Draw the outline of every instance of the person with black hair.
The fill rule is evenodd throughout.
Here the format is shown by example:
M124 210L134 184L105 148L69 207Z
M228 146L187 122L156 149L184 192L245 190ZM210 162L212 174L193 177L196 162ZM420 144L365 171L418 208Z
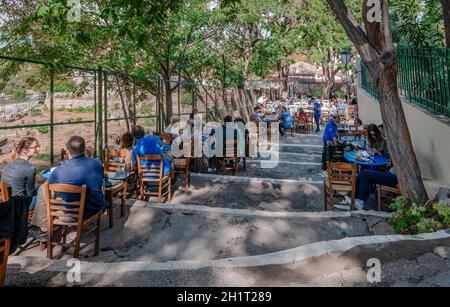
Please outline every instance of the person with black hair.
M137 156L150 155L164 155L163 151L164 145L160 138L155 135L150 135L146 136L144 128L141 126L136 126L132 128L132 133L136 140L132 155L134 163L137 164ZM163 171L164 175L168 174L171 169L171 163L168 158L169 157L163 156ZM147 165L152 164L159 164L159 162L153 161L143 161L143 164Z

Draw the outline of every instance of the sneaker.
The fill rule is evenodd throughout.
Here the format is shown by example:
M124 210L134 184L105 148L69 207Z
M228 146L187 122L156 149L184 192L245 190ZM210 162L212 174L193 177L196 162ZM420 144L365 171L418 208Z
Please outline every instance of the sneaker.
M39 227L35 226L31 226L29 230L29 236L39 241L43 242L47 242L48 236L47 232L43 232Z
M344 200L343 203L349 205L351 204L351 200L353 200L348 196L344 196Z
M356 199L355 202L355 206L357 210L364 210L364 201L360 200L361 199Z

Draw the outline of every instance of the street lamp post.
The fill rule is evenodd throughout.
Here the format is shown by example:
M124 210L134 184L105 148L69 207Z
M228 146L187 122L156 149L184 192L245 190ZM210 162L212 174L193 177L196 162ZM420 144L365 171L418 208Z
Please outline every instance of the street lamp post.
M346 82L347 95L349 99L350 97L350 88L349 71L349 67L351 56L351 52L348 50L343 50L341 53L342 60L342 64L345 65L346 77L345 84Z

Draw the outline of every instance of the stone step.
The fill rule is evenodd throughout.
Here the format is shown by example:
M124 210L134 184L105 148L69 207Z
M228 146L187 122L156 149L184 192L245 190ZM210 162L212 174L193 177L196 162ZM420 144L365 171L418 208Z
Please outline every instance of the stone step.
M195 204L216 207L247 209L260 209L261 204L273 204L273 206L279 206L279 211L323 211L323 180L316 181L308 180L293 180L266 178L225 176L206 174L191 174L192 183L187 193L181 186L174 194L172 202L183 204Z
M435 252L437 246L444 249L450 247L450 233L442 232L413 236L401 236L397 235L347 238L313 243L272 253L215 260L199 261L186 260L163 262L139 261L109 262L94 262L84 261L80 263L81 273L81 286L195 286L230 287L257 286L261 287L310 285L337 286L411 285L412 280L432 285L449 285L448 276L450 261L447 256ZM71 267L66 260L51 260L41 257L10 257L6 282L6 286L74 286L79 284L70 283L67 279L68 272ZM381 265L381 284L370 284L367 278L368 259L379 258Z

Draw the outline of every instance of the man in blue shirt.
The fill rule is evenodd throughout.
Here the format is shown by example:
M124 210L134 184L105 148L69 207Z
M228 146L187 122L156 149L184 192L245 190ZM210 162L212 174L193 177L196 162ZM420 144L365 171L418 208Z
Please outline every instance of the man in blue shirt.
M150 136L146 136L144 128L140 126L134 126L131 133L135 136L136 142L132 155L134 163L138 164L137 163L137 155L143 156L144 155L164 155L163 151L164 145L159 137L154 135ZM168 174L171 169L171 163L165 155L163 158L163 171L164 175ZM154 164L160 164L156 161L142 161L143 165Z
M293 121L292 117L290 113L287 109L286 107L282 107L282 112L279 117L280 122L279 129L281 136L285 137L285 129L292 129L293 127Z
M101 161L97 159L87 158L85 155L86 144L84 139L79 136L72 136L66 145L70 157L71 158L62 165L53 170L47 181L50 184L66 184L79 186L86 185L87 189L84 218L88 218L100 212L105 207L105 200L103 190L104 167ZM47 235L44 229L47 223L46 214L46 207L45 203L38 202L33 214L32 228L30 230L30 235L39 240L45 241ZM61 197L68 202L79 201L79 195L66 193L62 193ZM35 215L40 217L37 219Z
M340 120L339 116L333 115L328 121L324 130L323 140L324 144L322 158L322 169L325 170L327 169L327 162L331 161L334 152L334 148L337 144L338 136L338 124Z
M316 131L314 132L319 133L320 131L320 127L321 109L321 105L319 101L316 101L314 104L314 116L316 124Z

